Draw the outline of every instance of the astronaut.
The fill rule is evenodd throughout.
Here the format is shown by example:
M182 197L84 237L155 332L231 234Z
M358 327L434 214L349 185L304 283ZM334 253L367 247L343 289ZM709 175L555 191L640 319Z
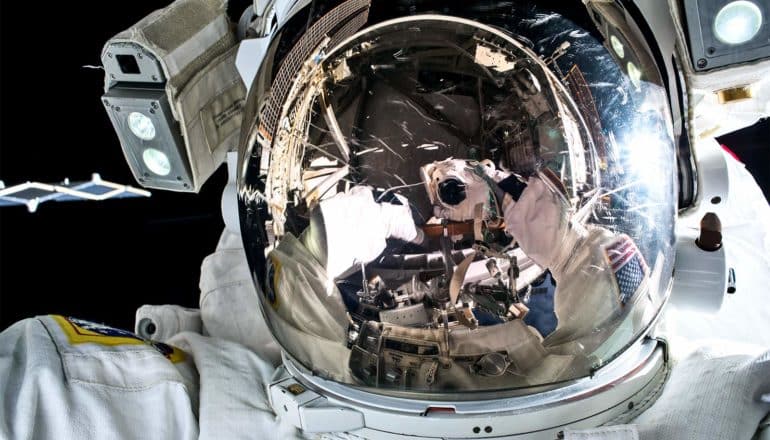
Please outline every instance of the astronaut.
M676 251L676 163L681 163L671 118L672 96L661 74L674 53L664 53L660 67L626 7L616 2L578 2L580 26L558 12L509 4L446 7L445 15L422 15L431 5L369 14L369 2L349 1L307 17L305 31L271 40L267 34L287 23L295 4L248 21L266 10L260 2L245 16L243 34L264 36L244 43L242 60L268 60L237 73L232 67L235 39L222 2L183 0L111 40L105 53L107 99L134 100L136 74L146 80L159 108L144 115L160 125L159 113L178 122L161 126L150 148L171 154L160 168L123 111L108 106L133 170L148 186L197 191L241 132L237 167L239 217L202 266L200 311L170 306L144 307L137 312L137 330L142 336L67 317L45 316L21 321L0 334L0 438L289 438L321 436L349 438L468 438L518 436L631 439L732 438L767 436L768 358L761 348L739 346L734 339L770 344L755 324L766 322L766 250L755 245L769 236L766 202L744 169L731 161L731 198L748 222L741 264L752 267L749 294L728 305L728 315L708 323L669 309L659 321L670 290ZM511 309L546 268L557 282L555 298L556 329L546 335L527 325ZM685 323L687 338L733 335L731 343L709 341L693 354L667 349L660 335L682 336L665 328ZM109 58L113 48L120 55L151 60L149 76ZM358 304L387 296L387 307L361 307L340 292L352 284ZM699 143L719 129L689 120ZM499 321L484 324L474 314L476 309L494 310ZM686 85L692 94L729 80L722 79ZM192 170L192 175L165 173L173 166ZM735 330L749 313L755 326ZM495 255L481 259L479 241ZM747 74L730 85L757 82Z
M46 316L23 321L0 333L0 385L5 400L0 426L3 438L101 438L105 437L144 438L150 433L161 438L202 438L241 437L294 438L301 435L289 422L274 415L267 401L265 387L279 362L277 349L256 309L260 308L236 234L225 232L216 253L204 261L201 283L201 310L206 336L192 331L177 333L173 326L190 312L171 305L154 308L165 313L157 335L167 343L151 343L127 332L66 317ZM296 315L284 318L298 328L319 334L332 329L327 340L341 346L343 334L334 332L338 325L322 322L337 313L341 321L345 310L338 299L323 293L324 281L346 268L375 258L388 237L415 241L419 235L406 206L376 203L369 189L360 188L348 194L341 194L319 205L326 239L364 240L368 243L333 256L309 235L286 241L274 251L277 283L302 283L314 293L294 305L317 300L328 313L322 317L305 315L313 307L301 307ZM541 264L560 276L568 273L569 261L561 261L538 239L547 237L553 244L566 229L563 201L540 177L531 177L518 200L506 203L506 225ZM688 374L674 376L669 387L680 390L699 382L704 400L729 390L728 405L749 389L761 389L769 385L760 364L750 362L745 357L702 360L707 351L687 360ZM710 411L672 405L680 396L663 396L657 405L643 414L639 423L648 439L688 431L712 416ZM709 427L723 433L754 432L740 421L758 420L763 406L742 406L745 419L725 417L719 424ZM710 369L729 366L744 385L729 388L700 382ZM619 427L602 431L619 439L637 432L635 428ZM558 299L559 326L574 325ZM304 267L303 276L290 281L284 272ZM557 232L541 237L526 235L536 229ZM372 212L383 214L367 217L365 224L356 220ZM612 244L614 239L605 232L597 235ZM687 412L687 424L678 419L683 410ZM604 251L600 249L584 253L589 256ZM559 295L571 295L562 286ZM577 431L568 431L566 436L580 435Z

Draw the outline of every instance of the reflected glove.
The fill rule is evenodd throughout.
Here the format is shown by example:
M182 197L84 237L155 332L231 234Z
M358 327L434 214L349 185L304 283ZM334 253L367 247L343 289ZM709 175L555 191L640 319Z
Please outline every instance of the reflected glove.
M418 244L423 241L422 231L415 226L407 200L401 196L395 196L403 204L377 203L370 187L356 186L347 192L339 194L320 203L320 213L325 234L318 234L313 231L306 234L303 239L307 246L325 266L330 277L336 278L355 265L364 264L374 260L386 248L386 239L391 238ZM315 223L311 221L311 229ZM322 244L317 242L323 240Z
M508 195L504 198L503 209L506 231L516 239L523 252L542 268L551 268L560 263L563 246L569 227L567 198L547 185L541 175L529 177L527 185L522 192L520 198L516 201Z

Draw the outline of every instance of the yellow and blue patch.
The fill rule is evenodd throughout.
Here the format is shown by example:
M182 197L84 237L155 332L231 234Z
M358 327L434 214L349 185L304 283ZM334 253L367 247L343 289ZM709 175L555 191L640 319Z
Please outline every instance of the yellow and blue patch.
M182 362L185 358L185 353L177 348L163 343L144 339L129 331L118 329L95 323L74 318L57 315L51 315L51 317L61 328L63 332L67 337L70 344L75 345L89 343L107 346L147 345L152 347L173 363Z
M264 295L273 308L277 309L278 305L278 299L276 289L276 287L279 283L282 267L280 261L271 254L267 262L267 279L265 284Z

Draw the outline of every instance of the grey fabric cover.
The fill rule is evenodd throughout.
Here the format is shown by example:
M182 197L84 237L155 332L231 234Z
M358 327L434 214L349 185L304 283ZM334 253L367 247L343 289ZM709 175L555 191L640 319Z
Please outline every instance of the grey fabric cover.
M241 123L245 89L235 67L235 57L237 50L237 41L231 24L226 14L227 0L177 0L167 7L153 12L128 29L118 34L106 43L103 53L114 43L134 43L156 56L167 79L165 87L174 117L179 123L190 163L193 180L192 191L197 192L206 180L224 160L226 152L236 148ZM112 85L108 76L105 86L106 90Z

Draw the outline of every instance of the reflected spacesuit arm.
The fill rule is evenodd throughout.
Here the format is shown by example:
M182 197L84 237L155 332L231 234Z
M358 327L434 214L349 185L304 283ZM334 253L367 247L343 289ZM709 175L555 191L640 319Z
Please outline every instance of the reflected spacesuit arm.
M325 269L330 278L335 279L352 267L373 261L386 248L386 239L392 238L419 244L423 239L422 231L415 226L408 203L405 199L399 198L400 204L376 202L370 187L356 186L346 193L342 193L323 201L311 216L310 225L303 233L300 239L302 243Z
M421 240L422 234L415 228L408 203L394 204L376 202L370 188L357 187L346 193L342 193L321 202L319 207L313 214L309 225L299 239L289 234L283 237L278 245L268 256L267 302L266 313L275 334L287 350L305 365L339 366L335 371L324 370L325 375L344 381L348 379L347 359L350 353L346 346L349 320L342 297L334 281L347 270L374 260L386 248L386 239L391 238L415 242Z
M624 235L617 235L601 227L592 226L588 227L569 221L569 205L566 199L546 176L532 176L518 201L507 196L503 204L506 231L516 239L523 252L541 267L549 269L557 285L554 295L554 309L558 322L556 330L545 338L543 345L552 348L576 341L581 351L592 352L603 340L602 326L618 314L623 306L622 292L619 288L618 277L611 263L614 253L628 251L629 259L638 257L642 268L646 270L642 259L631 239ZM631 298L641 286L641 280L636 279L628 294Z
M349 269L373 260L386 248L386 239L395 238L407 241L421 240L422 236L415 226L407 203L400 205L375 202L371 189L366 187L357 187L346 193L342 193L321 202L319 208L312 213L310 224L298 240L290 235L285 236L269 256L269 300L282 317L308 333L321 336L331 340L344 340L347 323L346 309L335 285L335 279Z

